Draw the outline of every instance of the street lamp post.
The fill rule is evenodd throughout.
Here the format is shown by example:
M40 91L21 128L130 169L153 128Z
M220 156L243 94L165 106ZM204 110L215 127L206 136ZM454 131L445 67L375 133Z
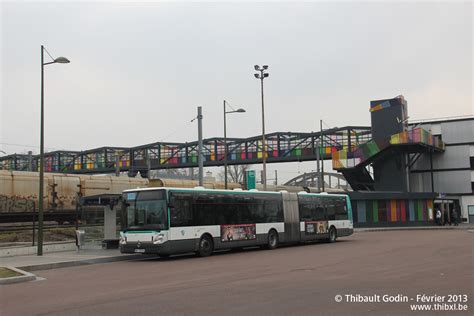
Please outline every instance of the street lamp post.
M38 236L37 255L40 256L43 254L43 223L44 185L44 119L44 66L49 64L58 63L68 63L70 62L67 58L63 57L53 58L45 48L41 44L41 110L40 133L40 152L39 175L39 190L38 225ZM44 51L46 51L53 61L44 63Z
M263 171L262 176L263 188L265 192L267 190L266 171L266 156L267 152L266 150L265 129L264 106L264 97L263 84L263 80L269 76L269 74L264 71L268 69L268 65L263 65L261 68L259 65L255 65L254 68L255 70L261 72L259 73L254 74L255 78L260 79L261 83L261 93L262 115L262 153Z
M238 110L226 111L226 101L226 100L223 101L224 111L224 159L225 177L224 175L225 181L225 189L228 189L228 185L227 168L227 145L226 126L226 114L235 113L242 113L246 112L245 109L241 108L237 109Z

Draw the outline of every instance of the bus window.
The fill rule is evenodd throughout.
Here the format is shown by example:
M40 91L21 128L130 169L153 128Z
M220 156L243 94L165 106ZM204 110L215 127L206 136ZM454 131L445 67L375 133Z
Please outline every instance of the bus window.
M212 195L203 193L198 195L194 197L192 208L193 208L193 212L194 222L196 226L214 225L217 220L217 215L220 210L218 208L218 204L216 204L216 197Z
M312 215L313 211L314 205L313 205L309 203L301 203L300 206L299 210L300 214L300 220L303 221L312 221L313 219Z
M314 211L313 217L313 221L322 221L326 220L325 212L324 208L322 204L318 204L320 205L316 205L316 207Z
M264 214L265 216L262 222L283 222L283 213L281 205L281 202L277 199L266 199L264 202Z
M348 218L348 214L346 200L343 198L337 198L339 199L335 200L336 211L335 218L337 220L347 220Z
M299 197L300 201L300 217L301 221L321 221L326 220L324 206L320 197L310 196L306 196L302 197Z
M252 223L252 217L250 212L252 208L252 200L249 196L245 195L238 195L240 196L236 196L236 203L238 210L236 210L234 218L235 218L235 222L231 224L238 224L236 223L243 224L247 224Z
M262 197L258 196L254 199L254 203L250 206L251 218L251 223L262 223L267 222L267 218L266 211L264 208L264 203L267 203L266 202Z
M170 195L170 206L171 226L175 227L190 226L194 225L193 219L192 204L192 197L190 194L172 193Z
M326 208L327 220L335 220L336 218L336 210L335 199L331 198L326 198L325 197L324 202Z

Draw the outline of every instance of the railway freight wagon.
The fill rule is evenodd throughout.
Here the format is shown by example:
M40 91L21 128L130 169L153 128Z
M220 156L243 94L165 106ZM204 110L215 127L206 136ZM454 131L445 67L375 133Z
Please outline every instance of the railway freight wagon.
M77 214L77 202L80 197L87 197L108 194L120 195L124 190L148 187L175 187L192 188L198 185L198 181L177 179L167 179L163 178L150 180L139 177L132 178L125 176L106 175L100 176L68 174L44 173L44 221L69 222L75 221ZM13 171L0 170L0 223L23 222L30 222L37 216L39 183L39 173L35 172ZM87 213L94 213L101 212L103 208L89 206L80 212L81 216L87 218ZM205 182L204 187L211 189L224 188L224 182ZM240 188L240 184L234 183L228 183L228 189Z
M109 194L121 195L124 190L148 187L166 187L193 188L198 186L198 181L194 180L161 178L148 180L140 177L131 178L126 176L105 175L101 176L95 175L88 175L44 173L44 217L45 221L68 222L75 221L77 214L77 202L79 198ZM0 223L25 222L31 222L37 214L38 205L39 173L35 172L13 171L0 170ZM315 192L316 188L305 188L298 186L283 186L267 185L267 191L278 191L299 192L304 191ZM223 182L205 181L203 186L207 189L224 189L225 185ZM80 212L82 218L86 220L85 213L102 212L102 208L89 206ZM228 183L228 190L242 188L239 183ZM263 185L257 184L257 189L262 190ZM340 192L342 190L331 190Z
M199 186L199 182L196 180L178 179L159 178L155 179L149 179L148 187L168 187L189 188L193 188ZM203 186L207 189L225 189L225 182L208 181L204 180ZM228 189L230 190L238 188L242 188L239 183L235 183L229 182L228 185Z
M77 211L76 206L78 199L83 196L90 196L104 194L120 194L123 190L141 187L147 187L148 183L148 179L107 176L99 176L64 174L45 173L44 178L44 217L45 221L70 222L75 220ZM0 222L11 222L31 221L37 212L38 206L39 173L35 172L9 171L0 170Z

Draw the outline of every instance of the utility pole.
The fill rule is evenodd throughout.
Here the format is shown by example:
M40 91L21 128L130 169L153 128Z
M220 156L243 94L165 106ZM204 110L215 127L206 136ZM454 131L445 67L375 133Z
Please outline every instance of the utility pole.
M120 176L120 159L119 154L116 150L115 155L115 174L117 177Z
M203 117L202 112L202 107L200 106L196 109L198 109L198 113L197 117L198 121L198 156L199 176L199 186L203 186L203 162L202 149L203 145L202 132L202 121Z
M225 188L227 191L228 187L228 180L227 161L227 142L226 123L226 102L224 99L223 103L224 111L223 110L224 118L224 176Z
M31 172L33 168L32 167L32 151L28 151L28 165L27 170Z
M147 169L147 178L150 179L151 165L150 154L148 150L146 152Z
M320 164L320 143L319 141L316 147L316 151L317 165L317 184L318 192L321 192L321 181Z
M324 154L322 152L321 157L321 178L322 192L326 191L325 190L324 179ZM320 120L320 140L321 148L323 148L323 133L322 124L322 120Z

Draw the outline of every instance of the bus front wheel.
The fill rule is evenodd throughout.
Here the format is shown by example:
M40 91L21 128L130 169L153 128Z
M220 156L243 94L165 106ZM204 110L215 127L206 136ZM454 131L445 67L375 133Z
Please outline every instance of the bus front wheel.
M208 235L203 235L200 240L199 244L199 248L197 254L201 257L205 257L211 255L213 251L213 243L212 238Z

